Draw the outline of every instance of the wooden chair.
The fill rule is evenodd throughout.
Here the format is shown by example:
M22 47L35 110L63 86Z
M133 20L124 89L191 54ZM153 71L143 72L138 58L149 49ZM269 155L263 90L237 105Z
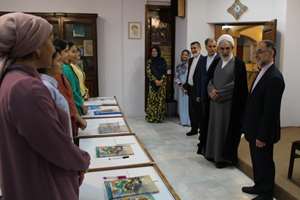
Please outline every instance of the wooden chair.
M297 154L296 151L299 150L300 152L300 141L296 141L292 143L291 153L290 160L289 168L288 173L288 178L291 179L293 171L294 165L294 161L296 158L300 158L300 154Z

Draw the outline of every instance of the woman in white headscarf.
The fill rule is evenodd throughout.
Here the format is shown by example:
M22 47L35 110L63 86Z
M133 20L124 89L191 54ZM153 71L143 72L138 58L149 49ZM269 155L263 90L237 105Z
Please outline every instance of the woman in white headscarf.
M48 90L43 84L37 71L38 68L46 68L51 66L54 49L52 43L52 27L45 19L31 15L20 13L11 13L0 17L0 119L0 125L1 129L0 136L0 179L2 192L5 199L12 200L74 200L78 199L78 191L79 185L82 180L82 172L88 168L90 157L86 152L80 150L77 146L72 143L68 130L66 113L55 105Z

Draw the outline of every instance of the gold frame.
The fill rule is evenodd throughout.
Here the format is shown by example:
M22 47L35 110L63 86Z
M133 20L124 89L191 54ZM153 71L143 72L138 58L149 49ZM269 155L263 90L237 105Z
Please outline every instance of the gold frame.
M142 26L141 22L128 22L128 39L141 39L142 37ZM131 27L132 26L134 25L137 26L137 33L133 33Z

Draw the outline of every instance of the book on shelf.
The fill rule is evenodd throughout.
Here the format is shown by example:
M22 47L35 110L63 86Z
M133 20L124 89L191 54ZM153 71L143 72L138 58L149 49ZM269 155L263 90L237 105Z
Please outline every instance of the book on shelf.
M99 158L108 157L125 156L134 155L133 151L131 147L131 145L125 144L124 145L106 146L97 146L96 149L96 157Z
M158 193L159 191L157 187L149 175L145 176L133 177L131 178L114 180L110 181L104 181L105 186L108 197L109 200L122 199L126 198L124 197L134 197L138 195Z
M114 133L119 133L128 132L128 129L126 125L124 125L126 124L122 125L121 126L119 122L111 122L109 123L104 123L99 125L98 128L98 132L99 134Z

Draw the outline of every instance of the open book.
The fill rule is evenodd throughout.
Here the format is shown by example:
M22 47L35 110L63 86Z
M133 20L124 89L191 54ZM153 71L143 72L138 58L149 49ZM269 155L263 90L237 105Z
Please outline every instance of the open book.
M90 99L83 104L88 105L99 105L106 106L113 105L117 105L117 102L115 98L113 97L97 97L93 98L88 98Z
M145 176L135 177L125 179L121 179L110 181L104 181L104 182L109 200L120 199L120 198L127 199L123 197L131 197L143 194L147 194L158 193L159 191L157 187L154 183L149 175Z
M127 132L128 130L127 126L125 125L127 124L122 125L121 126L119 122L112 122L108 123L104 123L99 125L98 128L98 132L99 134L114 133L118 133Z
M150 194L142 194L144 195L140 195L134 196L126 197L115 199L118 200L155 200L153 196Z
M90 110L93 111L94 115L100 115L115 114L122 114L118 106L102 106L98 109Z
M126 144L127 145L123 145L107 146L100 146L96 147L96 157L99 158L108 157L125 156L133 155L134 154L132 149L130 145Z

